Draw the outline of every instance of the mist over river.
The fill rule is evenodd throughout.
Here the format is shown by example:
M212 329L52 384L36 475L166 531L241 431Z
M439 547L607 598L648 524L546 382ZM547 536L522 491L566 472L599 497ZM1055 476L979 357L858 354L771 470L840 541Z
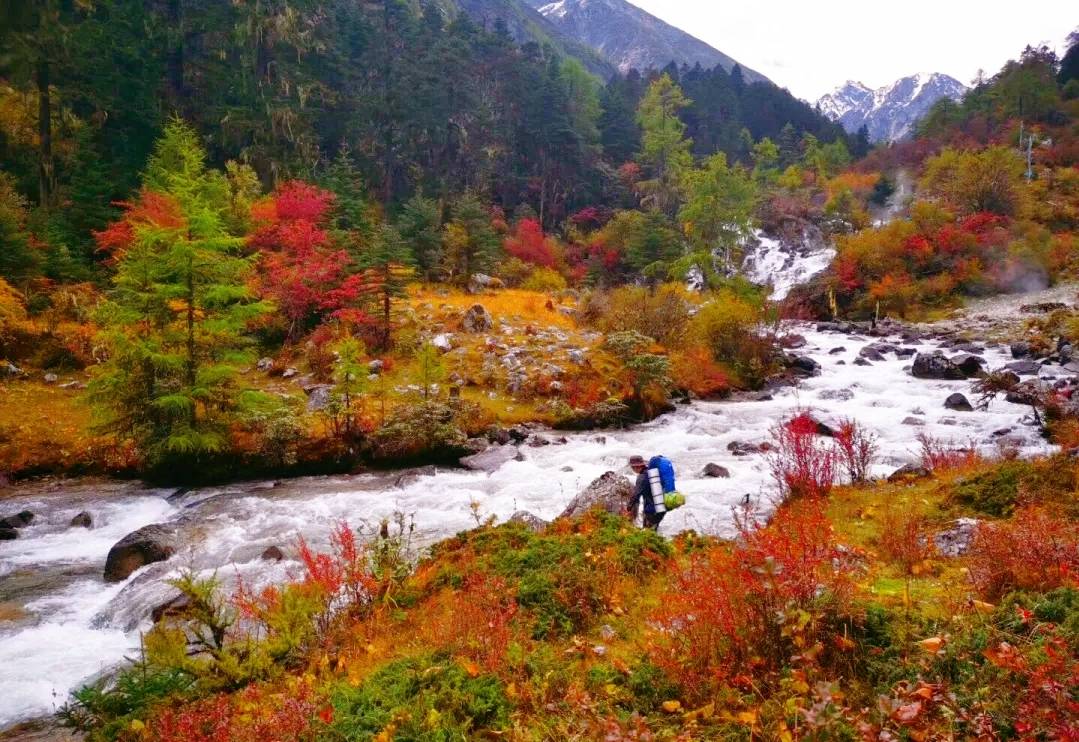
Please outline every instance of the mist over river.
M792 328L808 341L798 352L819 362L823 373L761 401L693 402L652 422L627 430L574 433L558 444L560 433L543 433L552 445L520 448L523 460L512 460L491 473L451 469L430 469L246 483L184 491L148 488L136 483L69 480L30 484L10 489L2 503L3 515L29 509L37 517L14 541L0 542L0 602L7 620L0 628L0 726L55 711L75 687L138 653L140 633L149 626L149 612L176 592L164 582L186 568L218 575L226 585L240 576L251 586L285 580L298 573L294 546L301 535L316 547L326 547L332 525L343 519L364 533L373 533L381 519L403 513L416 524L415 542L421 546L476 524L470 503L479 503L479 517L496 516L501 522L520 509L547 519L557 516L575 494L608 469L628 473L624 463L631 454L665 454L674 462L687 505L667 517L660 532L670 535L687 528L723 535L731 532L731 510L746 497L767 506L772 485L765 455L735 456L727 444L769 440L769 428L799 408L813 409L824 419L854 418L880 436L880 454L873 474L884 475L917 458L918 432L994 453L1002 441L1028 456L1050 450L1028 418L1030 409L997 400L988 411L954 412L942 406L952 392L970 393L970 382L921 380L909 374L910 359L899 360L893 352L868 366L854 365L860 350L881 338L859 338L802 327ZM109 548L128 533L153 522L178 525L182 548L167 561L144 567L120 584L106 584L101 576ZM991 369L1012 361L1005 348L987 348L984 355ZM708 462L727 467L731 478L705 478L701 472ZM938 347L934 340L904 342L894 337L887 342L928 351ZM287 556L281 563L259 558L268 546L279 546ZM92 514L93 528L71 527L71 519L83 510Z

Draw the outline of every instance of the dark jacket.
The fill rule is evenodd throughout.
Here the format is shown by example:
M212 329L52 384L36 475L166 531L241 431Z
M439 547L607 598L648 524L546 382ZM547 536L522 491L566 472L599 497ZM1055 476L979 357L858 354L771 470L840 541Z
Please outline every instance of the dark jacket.
M651 492L651 488L647 468L637 475L633 494L629 502L628 508L631 513L638 513L638 505L643 504L644 514L655 514L655 508Z

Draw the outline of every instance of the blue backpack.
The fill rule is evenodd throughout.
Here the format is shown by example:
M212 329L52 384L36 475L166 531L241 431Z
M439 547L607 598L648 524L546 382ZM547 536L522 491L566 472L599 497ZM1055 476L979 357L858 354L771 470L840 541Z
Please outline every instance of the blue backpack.
M673 464L665 456L654 456L648 461L648 469L658 469L660 476L660 480L664 494L676 491L675 478L675 474Z

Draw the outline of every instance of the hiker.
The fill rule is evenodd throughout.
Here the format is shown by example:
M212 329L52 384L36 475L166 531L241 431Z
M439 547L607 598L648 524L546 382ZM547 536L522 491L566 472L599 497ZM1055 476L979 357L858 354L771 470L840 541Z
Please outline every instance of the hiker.
M648 464L642 455L632 455L629 460L629 466L637 475L633 494L627 505L627 515L635 522L639 507L643 502L643 517L642 524L644 528L650 528L658 532L658 528L666 514L665 509L660 512L657 511L648 472Z

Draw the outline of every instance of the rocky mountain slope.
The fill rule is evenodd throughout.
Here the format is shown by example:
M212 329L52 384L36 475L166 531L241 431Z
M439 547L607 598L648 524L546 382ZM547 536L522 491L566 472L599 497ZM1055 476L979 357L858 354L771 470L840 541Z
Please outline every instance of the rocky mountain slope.
M939 100L946 97L958 100L966 93L967 87L952 77L939 73L921 73L902 78L894 83L874 90L859 82L848 81L833 92L822 97L817 102L823 114L840 123L851 133L857 132L863 125L867 127L870 140L875 142L899 140L909 134L914 124Z
M718 65L729 71L738 61L685 32L668 24L624 0L521 0L536 10L566 36L586 45L623 71L633 68L640 70L665 67L672 62L692 66L699 63L702 67L710 69ZM768 80L763 75L742 65L745 80L752 82Z

